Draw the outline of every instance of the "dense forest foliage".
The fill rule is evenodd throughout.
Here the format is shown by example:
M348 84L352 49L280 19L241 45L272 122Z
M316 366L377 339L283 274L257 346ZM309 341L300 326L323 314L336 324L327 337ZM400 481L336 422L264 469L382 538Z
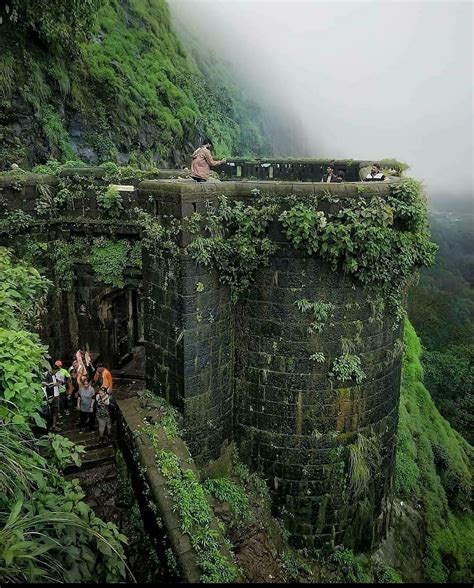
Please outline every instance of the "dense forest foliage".
M265 138L261 112L228 78L215 59L201 55L199 63L186 51L172 29L167 3L163 0L94 0L66 2L62 0L40 3L30 0L13 0L0 3L0 163L4 170L12 163L40 163L52 157L62 160L80 158L91 163L113 160L126 163L173 165L184 163L199 139L205 135L212 136L218 155L257 155L270 150L270 142Z
M436 264L431 268L422 270L419 285L412 291L409 301L409 315L421 339L424 349L422 360L425 370L426 385L441 412L460 433L472 444L474 439L474 293L472 288L474 280L474 217L470 209L454 213L439 208L431 213L432 236L439 246Z

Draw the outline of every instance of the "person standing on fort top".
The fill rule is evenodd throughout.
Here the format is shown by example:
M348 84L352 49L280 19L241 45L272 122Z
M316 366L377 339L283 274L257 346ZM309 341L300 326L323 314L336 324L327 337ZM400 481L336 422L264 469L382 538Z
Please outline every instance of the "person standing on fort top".
M204 182L208 180L210 172L210 168L214 167L226 162L225 158L216 162L212 157L211 150L213 147L211 140L205 139L202 146L196 149L192 155L191 172L191 177L198 182Z
M336 176L334 173L334 164L330 163L327 167L326 174L324 174L322 179L321 182L327 183L336 182L338 181Z
M379 165L374 163L372 166L371 172L366 176L365 180L368 181L381 181L385 180L385 175L383 174Z

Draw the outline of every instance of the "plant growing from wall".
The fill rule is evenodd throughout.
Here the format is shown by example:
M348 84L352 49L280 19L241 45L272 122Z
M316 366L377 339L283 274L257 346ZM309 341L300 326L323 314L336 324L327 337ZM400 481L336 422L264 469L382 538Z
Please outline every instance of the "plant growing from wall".
M323 223L321 212L309 204L299 204L282 213L280 217L286 237L295 248L307 250L310 254L317 254L330 263L334 269L340 268L363 284L367 284L388 302L397 325L404 315L403 296L416 268L433 264L436 246L431 242L427 224L426 201L422 193L421 184L411 179L390 186L390 196L387 202L380 197L365 198L361 196L347 201L342 209L326 216Z
M375 438L365 436L361 433L359 433L355 442L347 446L348 455L349 473L350 489L354 498L359 499L369 493L370 486L377 474L381 459L379 450Z
M31 215L20 210L16 210L5 213L0 220L0 236L13 237L27 230L34 224L34 220Z
M331 371L329 375L341 381L355 380L357 384L361 383L366 378L366 374L362 371L360 357L349 353L344 353L334 360Z
M186 222L185 229L195 237L186 249L186 253L199 264L217 269L220 282L230 287L232 302L236 302L240 294L248 288L259 268L268 264L270 256L277 248L267 235L267 229L276 211L275 205L258 204L254 206L247 206L238 201L232 201L221 195L216 206L208 200L205 217L195 212Z
M167 486L172 497L176 511L180 519L182 532L188 535L196 555L198 563L202 571L201 582L232 582L237 579L237 567L223 554L218 541L218 534L211 528L212 514L204 488L193 471L185 466L173 452L163 450L159 443L155 428L151 425L145 425L142 430L150 439L154 448L156 462L162 474L167 480Z
M118 189L114 186L110 185L103 191L99 191L97 194L97 202L100 209L102 210L106 217L114 219L119 218L122 214L124 210L122 199L122 197Z
M124 284L124 273L128 262L129 244L127 241L119 240L120 241L106 240L99 238L92 247L90 253L89 260L98 280L105 284L109 284L121 288Z
M324 212L313 209L310 205L301 202L294 205L290 210L286 210L282 212L279 218L285 229L285 233L288 240L295 248L306 249L309 254L316 253L314 236L325 228L327 224L327 220Z
M302 313L308 313L312 315L313 320L308 328L308 334L321 333L328 319L336 307L331 303L326 303L318 301L312 302L306 299L301 299L294 302Z
M227 502L230 506L237 520L243 522L248 521L250 516L249 501L244 489L229 478L211 478L206 480L203 484L205 491L221 502Z
M53 217L57 214L56 205L52 188L46 184L37 183L36 186L36 192L37 196L35 210L39 216L46 216Z

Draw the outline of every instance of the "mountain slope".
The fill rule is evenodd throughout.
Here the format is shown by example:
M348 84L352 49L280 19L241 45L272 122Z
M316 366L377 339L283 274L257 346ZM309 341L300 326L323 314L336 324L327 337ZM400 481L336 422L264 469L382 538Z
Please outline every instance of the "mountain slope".
M396 496L420 507L424 529L424 574L427 580L433 582L472 582L474 575L474 522L471 511L473 448L450 425L439 413L429 393L423 383L423 370L420 362L421 344L411 324L407 322L405 329L405 350L402 381L396 472Z
M38 163L52 157L65 160L77 156L91 163L114 159L120 162L182 164L200 137L208 133L214 141L219 155L258 154L269 149L257 108L225 80L218 84L202 73L194 60L183 47L171 27L169 11L165 0L54 0L40 5L32 0L12 0L8 4L0 3L0 66L0 152L4 169L14 162Z

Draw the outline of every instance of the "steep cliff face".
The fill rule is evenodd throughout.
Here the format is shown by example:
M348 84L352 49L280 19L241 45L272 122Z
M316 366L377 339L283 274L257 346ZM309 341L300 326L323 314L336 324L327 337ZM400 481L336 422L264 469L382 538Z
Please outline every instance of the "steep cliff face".
M405 329L405 348L402 379L395 483L397 496L401 499L399 513L395 513L394 535L396 547L389 563L400 570L404 576L413 581L418 581L420 572L417 562L423 561L423 574L426 580L432 582L472 582L474 575L474 532L471 506L473 449L450 425L440 414L423 383L423 370L420 362L421 344L411 324L407 322Z
M0 3L0 166L5 170L13 162L24 164L42 162L52 157L65 160L79 157L90 164L110 160L143 164L178 165L183 164L200 136L211 135L219 155L269 153L270 147L264 136L263 119L256 106L224 79L221 84L209 77L209 67L200 69L194 59L183 47L171 27L168 7L165 0L88 0L84 2L60 0L40 4L29 0L12 0Z

